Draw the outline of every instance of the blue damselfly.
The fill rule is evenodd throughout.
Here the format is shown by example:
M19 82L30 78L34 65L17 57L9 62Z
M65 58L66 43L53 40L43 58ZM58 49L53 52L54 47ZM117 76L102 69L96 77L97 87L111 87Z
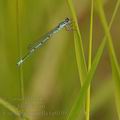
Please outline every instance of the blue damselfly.
M33 52L34 54L34 51L37 51L35 50L43 46L54 34L58 32L64 28L69 28L69 27L71 24L71 22L69 18L66 18L65 20L61 22L53 29L47 33L45 34L38 40L34 43L33 42L33 46L32 44L31 47L29 49L28 53L21 59L17 62L17 65L20 66L26 59L32 55Z

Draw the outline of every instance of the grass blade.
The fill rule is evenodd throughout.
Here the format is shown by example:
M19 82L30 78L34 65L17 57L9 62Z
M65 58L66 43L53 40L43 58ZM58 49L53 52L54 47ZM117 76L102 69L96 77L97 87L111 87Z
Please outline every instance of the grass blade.
M87 73L87 69L85 60L84 53L83 49L82 40L79 28L76 15L73 4L72 0L67 0L68 5L72 16L73 22L73 29L75 29L74 32L74 39L75 49L76 57L78 68L80 79L82 85L83 83L83 82L85 79Z
M101 46L100 46L94 59L94 62L92 64L90 71L89 71L86 79L81 89L78 97L77 100L74 105L72 109L70 114L69 115L68 120L74 120L79 116L80 112L82 109L83 104L85 99L85 94L86 96L87 91L92 80L96 70L97 66L99 62L105 46L103 45L105 45L105 41L103 42L102 42Z
M91 11L90 24L90 33L89 46L89 51L88 52L89 54L88 59L89 57L88 62L88 70L92 69L91 68L91 65L92 61L91 63L92 59L92 46L93 32L93 0L91 0Z
M87 78L83 86L80 91L79 95L70 113L68 117L68 120L73 120L77 119L77 118L79 115L83 105L83 101L84 103L86 93L91 82L95 73L96 69L101 57L105 47L107 37L105 36L103 39L101 45L100 43L100 47L99 47L94 59L90 70L88 73ZM116 5L113 13L112 18L110 22L109 29L110 29L112 25L114 20L120 4L119 0Z
M20 114L17 108L16 108L9 103L0 98L0 104L4 106L6 108L17 116L20 117Z
M105 35L106 33L108 40L107 38L108 42L107 40L108 45L110 58L112 67L113 78L115 81L116 90L117 94L116 99L117 97L117 105L116 105L117 107L119 119L120 119L120 92L119 94L120 90L120 71L119 64L117 60L117 59L113 45L112 41L112 37L109 30L107 23L107 22L103 8L102 4L100 0L98 0L96 1L99 14L101 21L104 29Z
M24 114L24 118L21 117L23 117L21 113L16 107L12 105L8 102L4 100L1 98L0 99L0 104L4 107L10 111L19 118L21 119L22 118L24 120L29 120Z
M89 52L88 57L88 72L91 68L92 58L92 49L93 35L93 13L94 9L93 5L94 7L93 0L91 0L91 13L90 17L91 15L90 20L90 32L89 45L89 49L88 54ZM86 106L86 120L89 120L90 118L90 85L87 93Z

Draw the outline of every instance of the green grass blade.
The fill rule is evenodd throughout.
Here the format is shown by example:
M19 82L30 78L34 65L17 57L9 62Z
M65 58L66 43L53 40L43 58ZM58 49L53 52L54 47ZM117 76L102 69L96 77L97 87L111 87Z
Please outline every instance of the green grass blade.
M92 80L95 73L96 69L101 57L105 47L106 41L106 37L107 39L106 35L103 39L101 45L100 43L100 47L99 47L94 59L90 70L88 73L87 78L82 88L81 89L81 90L77 99L68 117L68 120L73 120L77 119L78 115L79 117L80 112L82 109L82 108L85 98L86 93L89 86ZM110 22L109 29L110 29L112 25L114 20L120 4L119 0L116 5L113 13L112 18Z
M89 52L88 57L88 72L91 68L92 60L92 49L93 35L93 15L94 7L93 0L91 0L91 13L90 17L91 15L90 20L90 32L89 45L89 49L88 54ZM90 118L90 85L87 93L86 106L86 120L89 120Z
M21 16L20 18L21 14L21 2L22 1L18 0L16 2L16 22L17 26L16 24L17 29L16 27L17 31L17 44L18 48L19 58L21 58L22 54L21 38L21 35L20 26L21 28L20 23L21 21L20 20ZM20 91L22 102L23 102L25 98L24 97L24 81L23 70L23 66L21 65L18 69L19 74L20 86ZM27 120L26 116L24 114L24 110L22 107L20 111L23 115L21 118L23 120Z
M105 45L105 41L103 42L102 42L101 46L100 46L96 55L94 59L94 62L92 64L90 71L89 71L86 79L81 89L78 97L77 100L74 105L72 109L70 114L69 115L68 120L74 120L79 116L80 112L82 109L83 104L85 99L85 96L87 92L89 86L92 80L96 70L97 66L99 62L105 46L103 45Z
M21 4L19 0L17 0L16 3L16 20L17 26L16 24L17 28L17 42L18 50L19 58L23 57L22 56L22 49L20 35L21 35L20 32L21 32L20 29L20 16ZM20 89L21 93L22 100L24 100L24 86L23 73L23 66L21 66L17 69L19 69L19 73L20 85L21 91Z
M92 49L93 35L93 0L91 0L91 11L90 24L90 34L89 45L89 49L88 54L89 52L88 61L88 70L92 69L91 68L91 65L92 61L91 63L92 59Z
M24 119L23 116L22 117L21 113L16 107L12 105L8 102L4 100L1 98L0 99L0 105L1 105L5 108L7 109L19 118L21 119L21 118L24 120L30 120L25 116L27 115L24 115Z
M78 24L76 15L73 4L72 0L67 0L68 5L72 16L73 22L73 29L75 29L74 32L74 37L75 49L76 57L78 68L80 79L82 85L83 83L83 82L85 79L87 73L87 69L85 60L83 48L81 36Z
M119 66L115 52L112 41L112 38L108 27L107 22L103 8L102 4L100 0L98 0L96 1L99 14L101 20L105 33L106 34L108 39L107 40L109 41L107 41L109 49L109 53L112 67L113 78L115 81L117 95L116 99L117 97L117 105L116 105L117 107L119 119L120 119L120 70Z
M102 2L101 4L100 0L97 0L97 2L96 0L97 6L99 13L100 18L104 29L106 36L107 34L108 40L107 38L108 42L109 49L110 53L109 51L112 62L113 61L117 71L118 71L118 74L120 74L120 70L117 59L115 53L115 52L112 41L112 37L110 33L109 28L107 24L107 20L106 20L104 11L102 6Z
M20 117L20 114L17 108L16 108L9 103L0 98L0 104L6 108L14 114L19 117Z
M115 86L116 94L115 92L116 102L116 107L119 119L120 119L120 74L119 74L114 62L111 60L112 64L111 62L112 66L112 70L113 78L115 82Z

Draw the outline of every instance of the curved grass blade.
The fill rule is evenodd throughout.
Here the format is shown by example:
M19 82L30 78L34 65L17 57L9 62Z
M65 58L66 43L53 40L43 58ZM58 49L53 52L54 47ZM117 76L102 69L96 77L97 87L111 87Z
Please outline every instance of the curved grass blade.
M19 110L9 103L4 100L0 98L0 104L6 108L17 116L20 117L20 115Z
M85 98L86 93L91 82L96 71L97 65L99 64L100 60L101 57L105 47L107 37L105 36L102 41L102 43L101 43L99 48L98 49L92 64L90 71L88 73L86 81L85 81L83 86L80 91L79 95L70 113L68 117L68 120L73 120L77 119L77 118L80 114L80 110L81 112L82 108ZM118 1L116 5L113 13L112 18L110 22L109 29L110 29L112 25L114 20L120 4L120 1Z
M19 118L21 119L21 118L24 120L29 120L24 114L24 118L22 118L22 115L20 111L14 106L10 104L10 103L6 101L1 98L0 99L0 103L3 107L7 109Z
M81 35L78 24L76 15L72 0L67 0L68 5L72 16L73 22L73 29L75 29L74 32L74 39L75 49L76 57L78 68L80 78L81 84L82 86L84 79L85 81L85 78L87 73L86 60L85 62L84 52L83 48Z
M109 30L107 23L107 22L103 8L102 4L100 0L98 0L96 1L99 14L101 22L102 22L103 27L104 31L107 36L108 39L107 40L109 51L110 58L111 62L113 77L114 81L115 80L116 93L117 97L116 95L117 100L117 104L116 105L118 112L119 120L120 118L120 69L118 61L116 55L112 41L112 37Z
M101 46L100 46L94 59L94 62L92 64L90 71L89 71L86 79L80 91L77 99L68 117L68 120L74 120L79 116L83 106L83 104L85 100L85 96L89 87L90 84L92 80L96 70L97 66L99 62L105 46L103 45L105 45L105 41L103 42L102 42Z

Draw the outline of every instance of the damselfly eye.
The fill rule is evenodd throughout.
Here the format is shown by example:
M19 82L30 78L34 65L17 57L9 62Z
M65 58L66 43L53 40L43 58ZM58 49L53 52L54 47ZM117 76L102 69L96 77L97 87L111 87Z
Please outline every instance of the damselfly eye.
M71 20L68 18L66 18L65 21L68 22Z

